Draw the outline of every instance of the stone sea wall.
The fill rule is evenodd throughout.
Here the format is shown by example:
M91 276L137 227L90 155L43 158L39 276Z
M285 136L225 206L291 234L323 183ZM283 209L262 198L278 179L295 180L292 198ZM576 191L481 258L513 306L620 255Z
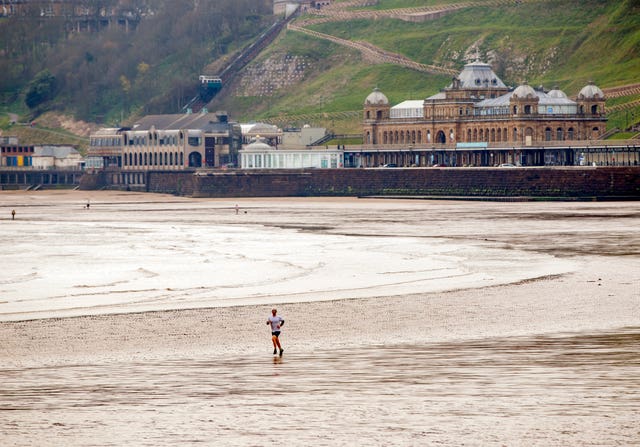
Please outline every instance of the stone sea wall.
M146 189L151 192L167 193L198 197L272 197L295 196L373 196L379 195L471 197L520 197L640 199L640 167L536 167L532 168L439 168L329 169L253 171L201 171L197 173L148 173Z

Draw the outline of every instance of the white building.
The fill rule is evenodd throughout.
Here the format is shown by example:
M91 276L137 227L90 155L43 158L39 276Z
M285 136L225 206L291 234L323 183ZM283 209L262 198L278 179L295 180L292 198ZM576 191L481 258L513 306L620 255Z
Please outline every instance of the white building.
M269 145L262 139L255 139L257 140L244 147L240 152L240 167L243 169L303 169L308 168L331 169L344 168L344 152L336 149L278 149Z
M31 157L31 166L35 169L80 169L83 159L82 155L73 147L69 146L35 146L34 151Z

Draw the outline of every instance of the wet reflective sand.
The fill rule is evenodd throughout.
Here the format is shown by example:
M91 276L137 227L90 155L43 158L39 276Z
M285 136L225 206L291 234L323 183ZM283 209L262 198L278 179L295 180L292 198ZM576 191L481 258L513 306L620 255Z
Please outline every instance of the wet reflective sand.
M295 353L280 358L235 356L155 361L73 365L1 371L3 440L10 445L148 445L266 445L284 441L297 445L636 445L640 442L638 421L640 417L640 329L609 335L494 339L463 343L382 346Z
M82 210L83 194L64 192L39 195L0 194L1 205L18 207L23 237L12 237L10 222L0 219L2 249L10 262L0 275L0 444L12 446L229 445L460 445L495 446L640 445L640 203L475 203L338 199L246 200L238 202L249 212L236 217L232 202L107 193L92 199L92 211ZM265 319L274 304L285 318L283 358L273 357ZM206 269L224 273L203 279ZM192 271L179 266L191 261ZM172 260L180 274L171 273ZM218 229L214 237L203 230Z

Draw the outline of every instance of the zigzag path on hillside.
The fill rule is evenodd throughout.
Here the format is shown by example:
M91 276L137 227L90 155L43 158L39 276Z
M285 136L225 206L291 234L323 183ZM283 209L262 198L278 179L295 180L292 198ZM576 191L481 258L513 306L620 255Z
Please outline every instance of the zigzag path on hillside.
M358 41L351 41L326 34L310 30L290 23L287 28L294 31L298 31L315 37L331 41L335 43L355 49L361 53L365 59L373 63L389 63L402 66L423 72L442 74L456 75L459 71L446 68L418 63L398 54L389 52L366 42Z
M622 97L631 96L636 94L640 94L640 83L632 84L615 87L607 88L602 89L604 94L608 99Z
M438 18L445 14L468 7L484 6L501 7L534 0L498 0L483 2L469 2L443 6L433 6L380 10L367 10L353 11L348 8L376 5L378 1L372 0L360 1L356 0L350 2L334 3L319 10L312 9L306 12L312 15L322 17L306 18L300 19L288 24L287 29L304 33L320 39L328 40L340 45L350 47L362 53L366 61L374 63L390 63L423 72L438 74L457 75L459 71L439 66L419 63L399 54L389 52L367 42L348 40L311 30L305 27L314 24L361 19L374 20L382 18L408 18L419 15L428 19Z
M640 106L640 99L636 100L625 103L607 107L607 111L610 112L621 111L633 109L636 107Z

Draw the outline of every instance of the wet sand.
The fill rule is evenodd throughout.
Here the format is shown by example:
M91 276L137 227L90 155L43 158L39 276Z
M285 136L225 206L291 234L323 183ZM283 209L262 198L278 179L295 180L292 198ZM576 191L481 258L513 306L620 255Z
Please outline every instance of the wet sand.
M489 281L485 286L453 279L444 287L418 282L418 291L384 283L384 293L328 300L272 297L245 305L208 306L206 300L188 301L194 308L166 309L171 300L158 301L161 311L136 312L128 300L103 313L88 305L76 317L52 318L60 309L39 308L24 320L0 322L0 424L2 445L229 445L263 445L279 442L303 445L640 445L640 214L640 203L476 203L335 199L192 200L162 196L106 193L91 198L93 210L81 215L84 223L102 219L100 207L126 208L124 201L144 210L146 201L155 203L140 222L174 219L175 210L184 210L182 220L196 220L219 209L216 224L235 224L234 203L249 211L240 225L245 228L255 225L314 236L388 238L409 246L421 240L478 249L446 258L483 273L519 269L512 281ZM12 205L25 220L47 219L33 209L64 206L74 210L86 199L81 193L63 192L29 196L1 193L2 212ZM287 320L283 334L284 356L273 358L265 320L273 304ZM549 274L526 275L524 271L529 257L535 274L547 262ZM412 251L419 263L430 260ZM4 275L4 290L14 290ZM318 251L319 256L335 256L333 252Z

